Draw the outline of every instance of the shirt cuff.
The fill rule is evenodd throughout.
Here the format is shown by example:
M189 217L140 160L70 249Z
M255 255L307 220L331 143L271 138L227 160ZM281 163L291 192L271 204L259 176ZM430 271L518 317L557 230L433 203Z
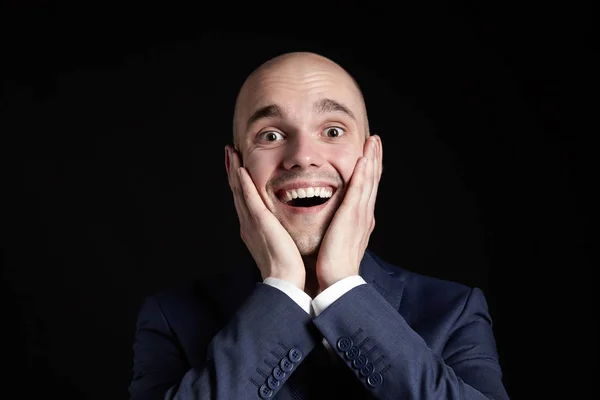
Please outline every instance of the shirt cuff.
M263 283L271 286L276 288L280 290L286 294L294 301L304 310L309 314L312 300L310 296L293 284L287 281L281 279L270 277L264 279Z
M346 293L355 287L367 282L359 275L353 275L345 278L333 284L318 295L312 300L312 305L315 318L330 305Z

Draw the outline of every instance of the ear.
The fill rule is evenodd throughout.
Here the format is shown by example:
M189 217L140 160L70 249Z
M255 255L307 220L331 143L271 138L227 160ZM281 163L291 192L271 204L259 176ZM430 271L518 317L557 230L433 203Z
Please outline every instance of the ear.
M229 144L225 146L225 167L228 175L230 172L232 158L236 156L238 157L238 161L240 166L243 166L243 161L241 153L231 144Z
M226 145L224 149L225 151L225 166L228 176L230 172L230 165L232 154L230 153L234 151L234 150L233 146L229 144L227 145Z

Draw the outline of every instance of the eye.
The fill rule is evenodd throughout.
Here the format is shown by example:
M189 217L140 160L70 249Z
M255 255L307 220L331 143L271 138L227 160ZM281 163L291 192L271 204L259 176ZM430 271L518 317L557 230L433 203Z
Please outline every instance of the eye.
M265 141L272 142L283 139L283 135L280 133L276 131L265 131L267 132L262 132L259 136L260 139Z
M343 135L345 133L343 129L339 127L328 127L330 128L326 128L324 132L325 135L331 138L339 137Z

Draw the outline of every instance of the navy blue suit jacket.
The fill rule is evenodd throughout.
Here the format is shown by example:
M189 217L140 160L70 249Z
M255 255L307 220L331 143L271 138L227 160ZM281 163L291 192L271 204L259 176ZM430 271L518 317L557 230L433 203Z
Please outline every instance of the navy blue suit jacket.
M484 295L479 289L413 273L391 265L367 250L361 263L360 274L368 284L352 288L314 319L282 291L262 283L256 266L234 273L226 273L176 289L168 290L146 298L140 311L135 332L133 377L129 389L132 400L168 399L220 399L235 400L268 398L285 399L339 398L344 399L508 399L503 383L491 321ZM327 352L322 343L324 337L336 355Z

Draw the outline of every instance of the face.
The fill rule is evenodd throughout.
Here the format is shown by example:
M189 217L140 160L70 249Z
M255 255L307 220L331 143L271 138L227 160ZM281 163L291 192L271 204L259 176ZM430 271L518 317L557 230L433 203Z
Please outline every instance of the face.
M341 203L359 157L363 156L363 148L366 137L364 104L360 93L349 76L337 65L319 60L297 60L268 68L250 78L240 96L236 124L240 151L243 164L251 176L264 203L291 235L302 255L315 255L335 212Z

